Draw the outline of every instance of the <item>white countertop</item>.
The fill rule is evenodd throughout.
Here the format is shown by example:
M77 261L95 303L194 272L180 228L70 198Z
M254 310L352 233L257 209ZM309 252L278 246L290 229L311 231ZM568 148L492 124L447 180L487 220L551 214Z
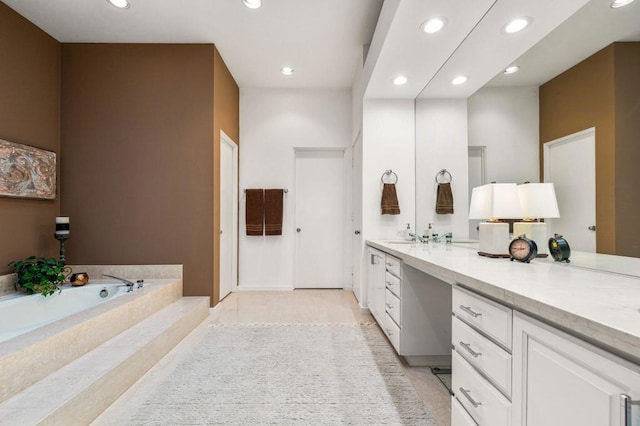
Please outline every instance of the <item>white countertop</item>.
M442 243L416 244L398 244L375 240L366 243L399 258L406 264L451 284L459 284L539 318L640 365L640 277L594 270L555 262L549 259L536 259L529 263L513 262L508 259L495 259L479 256L474 248ZM584 254L594 262L603 264L612 258L623 266L623 270L640 272L640 259L601 255ZM572 253L572 258L582 254Z

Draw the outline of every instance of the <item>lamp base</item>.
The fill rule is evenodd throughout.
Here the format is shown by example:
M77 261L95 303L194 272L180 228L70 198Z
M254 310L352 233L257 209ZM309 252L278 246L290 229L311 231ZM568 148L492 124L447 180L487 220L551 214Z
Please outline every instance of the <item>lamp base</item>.
M514 238L524 234L526 237L535 241L538 248L538 254L536 257L540 258L548 256L548 241L550 236L548 232L548 224L544 222L516 222L513 224Z
M510 241L509 236L509 224L502 222L484 222L479 224L479 254L486 257L505 258L510 258L508 249Z

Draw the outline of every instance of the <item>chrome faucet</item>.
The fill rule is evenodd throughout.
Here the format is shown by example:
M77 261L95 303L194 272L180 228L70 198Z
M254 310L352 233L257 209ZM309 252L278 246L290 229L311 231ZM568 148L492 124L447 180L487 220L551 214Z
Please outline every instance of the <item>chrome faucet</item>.
M452 232L448 232L440 235L436 238L436 242L440 242L444 239L449 239L446 241L449 241L452 237Z
M429 241L418 235L413 233L409 233L409 235L412 239L412 241L418 241L422 243L425 243Z
M102 277L112 278L120 281L124 283L123 284L122 286L126 286L128 288L127 292L132 292L135 285L134 283L130 281L123 278L118 277L111 275L106 274L102 274Z

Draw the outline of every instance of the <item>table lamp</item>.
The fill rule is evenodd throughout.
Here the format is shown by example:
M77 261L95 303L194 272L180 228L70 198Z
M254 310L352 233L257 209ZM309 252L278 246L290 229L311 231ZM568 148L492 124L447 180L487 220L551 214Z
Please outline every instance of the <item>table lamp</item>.
M553 183L526 183L517 186L522 212L523 221L514 223L514 236L518 236L524 234L529 238L535 241L538 247L538 257L548 257L548 240L550 236L547 223L538 221L538 219L556 218L560 217L555 191Z
M491 257L509 257L508 250L510 240L509 235L509 223L499 222L499 219L516 219L522 216L516 183L492 183L473 188L470 206L469 219L489 219L479 224L479 255Z

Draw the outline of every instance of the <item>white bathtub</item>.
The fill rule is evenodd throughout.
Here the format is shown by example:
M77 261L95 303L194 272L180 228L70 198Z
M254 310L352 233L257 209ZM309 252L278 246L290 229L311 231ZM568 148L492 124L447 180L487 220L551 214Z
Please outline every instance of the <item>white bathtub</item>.
M76 313L90 308L127 293L127 288L122 286L122 283L106 282L93 283L80 287L63 286L62 292L46 297L39 294L29 295L21 294L0 298L0 342L2 342Z

